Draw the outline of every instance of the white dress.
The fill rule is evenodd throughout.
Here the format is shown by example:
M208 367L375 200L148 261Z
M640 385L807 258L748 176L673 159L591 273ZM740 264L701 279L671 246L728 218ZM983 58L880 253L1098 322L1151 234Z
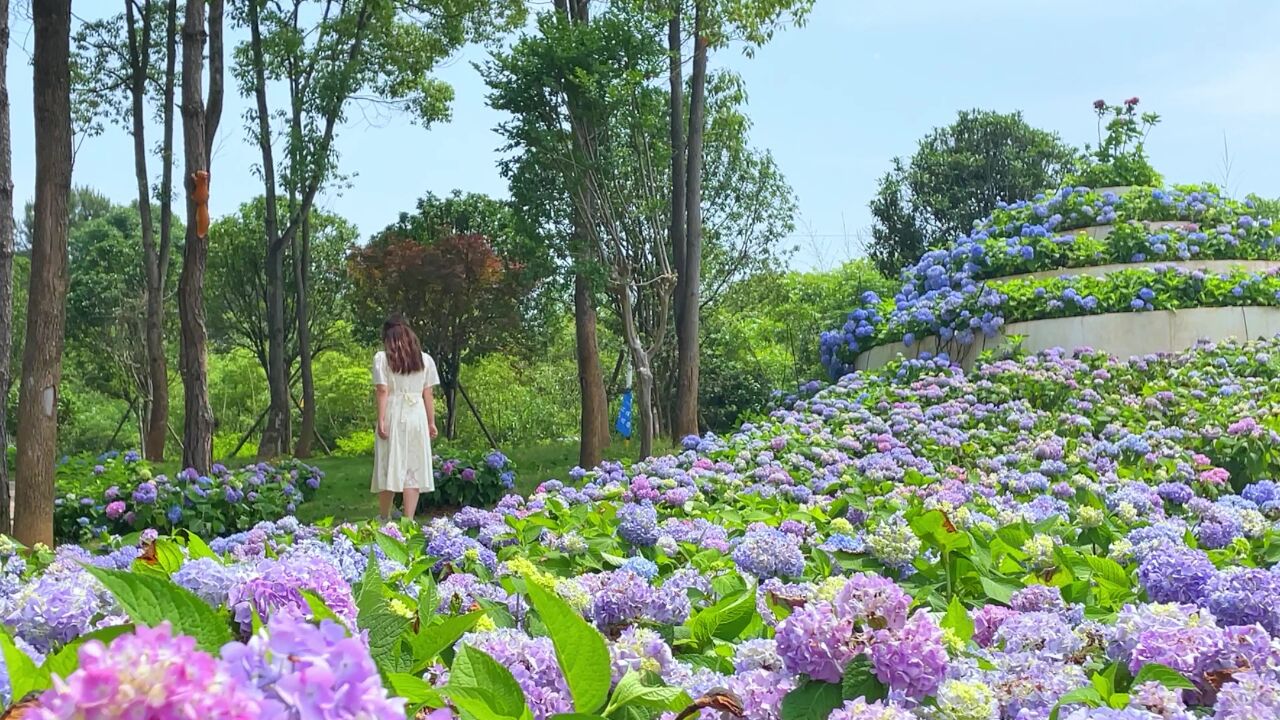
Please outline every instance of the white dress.
M401 492L407 488L427 492L434 491L431 442L423 392L425 388L437 386L440 382L435 363L428 354L423 353L424 370L402 376L390 371L384 352L378 352L374 358L372 373L375 386L382 385L387 387L385 418L389 437L385 439L375 433L375 455L371 489L375 493L384 491Z

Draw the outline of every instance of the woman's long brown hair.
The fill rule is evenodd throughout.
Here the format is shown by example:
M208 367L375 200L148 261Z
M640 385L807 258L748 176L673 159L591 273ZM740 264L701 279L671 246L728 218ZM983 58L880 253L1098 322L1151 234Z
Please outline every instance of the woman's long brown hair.
M403 318L393 317L384 322L382 335L388 366L393 373L403 375L415 373L424 370L423 354L420 343L416 335Z

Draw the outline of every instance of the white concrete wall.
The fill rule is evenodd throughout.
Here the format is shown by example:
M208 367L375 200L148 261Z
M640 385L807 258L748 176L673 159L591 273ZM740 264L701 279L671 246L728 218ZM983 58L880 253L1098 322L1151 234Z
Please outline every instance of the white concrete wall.
M1023 348L1032 353L1058 347L1070 350L1085 346L1121 357L1179 351L1189 348L1201 339L1219 341L1231 338L1248 340L1280 335L1280 307L1217 307L1118 313L1038 320L1007 324L1001 333L992 338L980 337L968 348L946 348L952 358L967 369L971 368L981 352L1005 345L1008 335L1024 336ZM937 352L937 337L928 337L908 348L900 342L877 347L862 353L855 359L855 369L877 369L900 356L914 358L922 352Z
M1280 269L1280 260L1189 260L1185 261L1172 261L1112 264L1074 268L1060 268L1029 273L989 278L984 282L993 287L998 287L999 283L1015 280L1086 276L1101 277L1124 270L1149 269L1159 266L1180 268L1189 271L1200 270L1210 274L1216 274L1238 269L1242 269L1248 272L1264 272Z

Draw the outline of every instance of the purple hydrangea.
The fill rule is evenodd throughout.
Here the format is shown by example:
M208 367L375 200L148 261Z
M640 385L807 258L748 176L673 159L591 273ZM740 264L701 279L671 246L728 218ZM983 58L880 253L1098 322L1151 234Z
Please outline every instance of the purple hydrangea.
M617 511L618 530L619 536L627 542L635 546L646 547L656 544L659 536L657 521L657 510L649 503L629 503L621 506Z
M244 643L230 643L221 650L222 665L228 675L242 686L253 687L264 697L268 710L263 716L287 720L295 718L314 718L318 720L401 720L404 716L404 699L389 697L367 646L360 638L350 636L345 628L331 620L323 620L316 626L289 612L276 612L265 627Z
M1236 567L1215 574L1208 582L1205 588L1203 604L1223 625L1241 625L1260 624L1270 633L1280 636L1280 575L1264 569Z
M230 586L227 603L232 610L235 619L246 633L251 627L253 610L266 622L277 612L283 610L301 614L309 614L309 606L299 591L306 590L313 592L341 619L350 627L354 627L357 611L351 589L335 566L316 557L302 556L279 561L265 559L244 579Z
M740 570L761 580L769 578L794 577L803 574L805 561L799 540L794 536L772 528L764 527L754 527L746 532L732 552L732 558Z
M814 679L836 683L840 682L846 665L862 651L861 646L853 641L853 622L851 618L839 616L833 606L826 602L813 602L798 608L778 625L775 636L778 652L787 670L796 674L804 674Z
M1152 602L1163 603L1173 602L1184 603L1198 603L1204 596L1206 583L1217 571L1204 551L1189 548L1181 544L1163 543L1152 549L1142 561L1138 569L1138 579Z
M911 698L920 699L933 694L944 679L948 664L942 631L926 611L916 611L900 632L884 630L878 632L870 646L869 653L876 677L891 689Z

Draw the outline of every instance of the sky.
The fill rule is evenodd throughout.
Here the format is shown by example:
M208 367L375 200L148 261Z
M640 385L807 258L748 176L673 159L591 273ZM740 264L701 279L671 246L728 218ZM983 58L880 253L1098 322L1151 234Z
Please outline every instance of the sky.
M871 219L867 204L894 156L910 156L918 139L932 128L949 123L960 109L1020 110L1032 125L1054 131L1077 146L1097 139L1091 102L1139 96L1142 110L1158 112L1163 119L1146 144L1153 163L1171 183L1216 181L1234 194L1280 195L1280 48L1273 31L1280 26L1280 1L1250 0L1210 3L1197 0L818 0L805 26L784 30L750 59L733 47L713 55L710 65L738 71L748 86L752 144L771 151L799 198L793 267L823 270L860 255ZM443 195L454 189L505 197L507 187L496 167L501 142L494 129L504 116L485 105L486 87L472 65L488 58L485 48L469 46L437 73L456 88L451 120L425 129L398 117L367 117L357 112L339 132L340 169L350 177L349 187L320 196L318 206L352 220L365 237L386 226L427 191ZM245 135L243 115L248 103L230 87L213 159L211 211L217 217L262 191L253 169L259 153ZM31 198L34 177L30 22L15 15L8 59L17 207ZM123 204L135 198L131 139L119 128L110 128L102 136L84 141L75 159L74 183L93 187ZM117 11L109 0L75 0L74 11L81 18Z

